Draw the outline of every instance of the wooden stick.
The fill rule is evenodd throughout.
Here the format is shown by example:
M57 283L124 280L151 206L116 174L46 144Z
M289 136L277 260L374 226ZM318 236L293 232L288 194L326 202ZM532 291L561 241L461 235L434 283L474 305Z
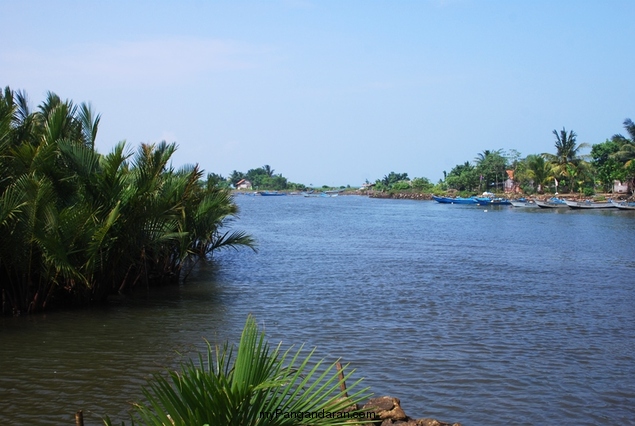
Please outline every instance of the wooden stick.
M80 410L76 412L75 417L76 426L84 426L83 415L83 414L82 410Z
M343 369L341 363L337 360L336 365L336 366L340 383L340 388L343 393L345 398L348 398L347 390L346 385L344 380L344 376Z

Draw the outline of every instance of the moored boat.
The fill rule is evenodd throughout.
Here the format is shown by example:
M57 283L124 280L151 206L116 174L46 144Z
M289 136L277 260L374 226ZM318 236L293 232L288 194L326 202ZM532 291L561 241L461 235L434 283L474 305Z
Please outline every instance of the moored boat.
M283 196L287 195L287 194L283 192L273 191L265 191L260 193L261 196Z
M621 210L635 210L635 202L628 202L624 201L620 202L617 202L613 200L609 200L614 206L615 207Z
M498 197L476 197L477 203L478 205L485 206L507 205L511 204L510 200Z
M510 201L510 202L513 207L526 208L538 208L538 206L535 201L531 200L522 200L524 201L518 200L512 200L514 201Z
M474 205L478 204L477 198L471 197L467 198L459 197L448 197L436 196L432 196L432 199L440 203L447 204L469 204Z
M566 205L573 209L597 209L616 208L610 200L606 202L594 202L590 200L577 201L565 200Z
M303 196L309 198L329 198L336 197L340 194L336 193L321 192L319 193L303 193Z
M556 197L553 197L549 199L544 201L541 201L537 199L534 200L537 206L541 208L568 208L568 206L565 202L565 201Z

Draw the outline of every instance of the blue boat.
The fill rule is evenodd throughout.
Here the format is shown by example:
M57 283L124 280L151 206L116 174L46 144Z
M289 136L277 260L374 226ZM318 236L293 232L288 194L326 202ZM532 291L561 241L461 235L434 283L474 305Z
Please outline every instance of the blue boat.
M511 205L511 204L510 200L498 197L475 197L477 201L478 205L485 206L507 205Z
M465 197L450 197L432 196L432 199L440 203L447 204L463 204L476 205L479 203L475 197L463 198Z
M265 191L260 193L261 196L283 196L287 195L287 194L283 192L273 191Z

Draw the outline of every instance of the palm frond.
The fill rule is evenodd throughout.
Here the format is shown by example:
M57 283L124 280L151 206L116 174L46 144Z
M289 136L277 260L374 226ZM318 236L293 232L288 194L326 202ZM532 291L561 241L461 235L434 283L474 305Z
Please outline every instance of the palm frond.
M366 423L364 419L341 415L345 411L358 413L350 408L369 396L367 388L360 389L361 379L349 386L349 390L355 390L347 399L340 387L342 381L350 378L354 371L350 372L341 380L333 364L327 364L323 359L313 363L314 350L306 354L302 347L292 352L291 348L282 353L279 345L272 349L266 340L264 333L259 330L254 318L249 315L242 333L235 361L232 356L234 351L227 345L213 349L208 342L206 358L199 354L197 365L192 359L181 365L180 371L172 371L166 375L156 375L143 391L148 403L134 405L137 419L147 425L204 425L266 426L309 425L350 425ZM322 411L341 414L320 418L303 414ZM105 419L106 426L111 424L110 419Z

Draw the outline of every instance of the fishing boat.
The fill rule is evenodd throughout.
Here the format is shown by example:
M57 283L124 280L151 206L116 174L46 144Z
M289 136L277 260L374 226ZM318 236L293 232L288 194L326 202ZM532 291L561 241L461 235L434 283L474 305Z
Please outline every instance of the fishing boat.
M478 205L485 206L508 205L512 204L511 203L508 199L506 199L498 197L475 197L476 200Z
M565 200L566 205L573 209L599 209L616 208L610 200L606 202L596 202L589 200L577 201Z
M273 191L264 191L259 194L262 196L283 196L287 195L287 194L283 192Z
M524 208L538 208L538 206L535 201L531 200L521 199L517 200L510 201L510 202L513 207Z
M448 197L436 196L432 196L432 199L440 203L445 204L464 204L477 205L478 203L477 199L473 197L466 198L460 197Z
M611 200L610 200L613 205L617 208L621 210L635 210L635 202L625 202L627 201L618 202Z
M336 197L340 194L336 193L321 192L319 193L303 193L303 196L309 198L329 198Z
M539 208L568 208L568 206L565 202L565 201L556 197L553 197L545 201L541 201L537 199L534 200L536 204Z

